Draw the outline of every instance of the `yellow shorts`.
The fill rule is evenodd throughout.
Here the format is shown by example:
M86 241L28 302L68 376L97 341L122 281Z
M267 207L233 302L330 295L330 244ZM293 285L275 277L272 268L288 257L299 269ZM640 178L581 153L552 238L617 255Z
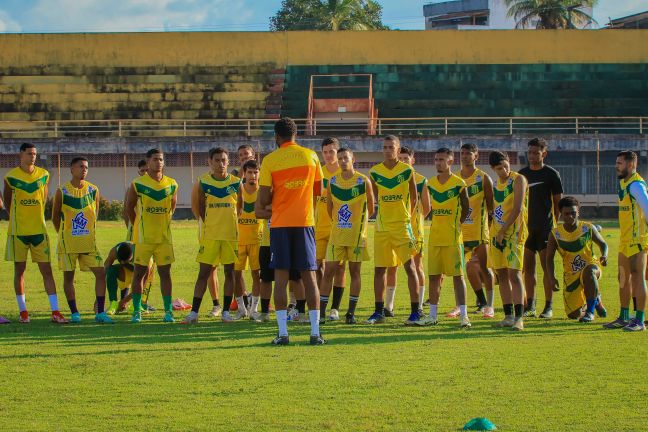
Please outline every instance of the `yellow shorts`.
M523 263L524 243L516 243L510 244L507 242L502 246L496 244L494 240L490 243L489 252L490 256L489 259L490 263L495 270L507 268L508 269L523 270Z
M642 251L646 251L648 249L648 245L644 244L619 244L619 253L623 254L625 257L629 258L634 255Z
M39 234L37 235L22 236L12 235L8 235L6 246L5 260L15 262L27 262L28 251L31 254L32 262L41 263L51 262L50 255L49 238L47 234Z
M118 287L121 290L131 287L133 278L133 270L124 266L122 266L122 267L124 271L124 280L117 279Z
M565 274L564 279L565 288L563 290L563 295L565 314L568 315L576 311L581 310L586 303L586 298L584 288L584 283L582 278L583 272L581 271L574 274ZM596 266L599 271L599 280L602 273L601 268L597 265Z
M152 257L157 266L162 266L172 264L175 260L173 246L172 244L155 244L139 243L135 245L134 256L134 263L138 265L149 266Z
M80 271L88 271L92 268L103 267L103 261L98 251L93 252L95 253L57 253L59 270L66 272L76 270L76 264L78 260Z
M316 259L318 260L322 260L326 259L327 253L327 249L329 242L329 236L320 239L316 239Z
M333 262L341 262L345 261L352 262L361 262L369 260L369 254L366 247L344 246L339 246L329 245L326 260Z
M428 274L432 275L461 276L465 274L465 266L463 246L461 243L457 245L445 246L428 246Z
M415 239L415 255L419 255L423 256L424 254L424 242L423 238L419 238Z
M374 240L374 255L375 267L393 267L410 260L416 253L416 243L412 233L411 229L408 225L399 230L385 231L375 231Z
M196 260L199 263L212 265L212 266L233 264L236 263L238 254L238 241L214 240L203 239L200 243L200 245Z
M234 270L238 271L242 271L246 270L249 261L249 266L252 271L260 270L259 255L260 243L255 244L243 245L238 245L238 258L235 264Z

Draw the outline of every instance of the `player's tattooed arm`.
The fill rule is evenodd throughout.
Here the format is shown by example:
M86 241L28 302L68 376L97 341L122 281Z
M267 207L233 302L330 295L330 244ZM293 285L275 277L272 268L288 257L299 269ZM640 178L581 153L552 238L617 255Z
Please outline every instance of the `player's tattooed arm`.
M493 182L489 175L485 175L483 179L484 199L486 206L488 216L488 220L489 226L492 221L494 208L493 193Z
M52 222L57 232L60 230L61 217L62 197L62 193L60 189L57 189L53 200L52 209L52 215L51 213Z
M460 219L460 223L464 223L468 215L469 209L469 199L466 186L461 190L460 195L461 210Z
M607 244L598 230L593 226L591 230L592 234L592 239L594 243L598 246L601 252L601 257L600 255L599 261L603 267L607 265L608 248Z
M422 211L422 215L424 219L427 217L431 210L431 203L430 194L429 190L427 186L427 180L424 180L422 191L420 194L421 203Z
M557 243L554 235L552 231L549 236L548 243L546 250L546 273L550 279L553 290L556 291L559 286L559 282L555 276L555 271L554 260L557 249Z
M367 205L368 213L371 217L371 213L372 215L375 204L375 191L373 183L370 179L367 179L368 183L369 183L369 187L366 188L367 198Z

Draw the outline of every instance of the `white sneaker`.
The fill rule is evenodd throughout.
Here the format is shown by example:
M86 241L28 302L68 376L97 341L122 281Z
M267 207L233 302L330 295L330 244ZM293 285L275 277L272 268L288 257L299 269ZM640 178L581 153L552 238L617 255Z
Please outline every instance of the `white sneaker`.
M181 324L193 324L198 323L198 314L192 311L181 321Z
M339 311L336 309L331 309L329 314L328 319L331 321L336 321L340 319L339 315Z
M495 308L487 306L483 308L483 318L485 318L489 319L494 318L495 314L494 309Z
M222 311L222 307L219 305L216 306L215 305L211 311L212 312L209 312L208 316L216 318L217 317L221 316Z
M247 310L239 310L236 315L234 319L236 320L247 319L248 317L248 315Z
M292 308L294 309L289 310L287 316L288 321L298 321L299 319L299 315L300 315L296 308Z
M235 321L234 317L231 316L229 311L223 311L222 314L221 318L222 322L226 323L230 323Z
M466 315L462 317L461 318L460 328L465 329L465 328L469 328L471 327L471 323L468 316Z
M300 314L298 322L300 324L310 324L310 319L308 314L304 313L305 314Z
M512 315L507 315L509 316L505 316L504 320L501 321L495 324L496 327L513 327L515 323L515 317Z
M451 311L446 314L446 317L453 318L459 317L461 312L459 307L457 306L455 306Z
M270 318L269 313L258 313L255 318L255 322L258 323L265 323L270 321Z

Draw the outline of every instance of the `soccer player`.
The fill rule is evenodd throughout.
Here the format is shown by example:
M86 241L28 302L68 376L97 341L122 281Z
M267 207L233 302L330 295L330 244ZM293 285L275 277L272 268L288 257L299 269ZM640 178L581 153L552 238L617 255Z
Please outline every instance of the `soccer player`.
M185 317L182 323L186 324L198 322L198 314L202 299L207 287L207 283L213 268L222 264L224 269L224 310L221 317L222 321L228 323L247 316L243 298L239 299L238 306L239 310L236 319L230 315L229 308L234 290L234 264L238 257L237 199L241 182L239 177L226 173L229 161L227 151L219 146L209 151L209 163L210 171L201 176L194 185L192 193L192 209L200 224L200 245L196 260L199 264L199 271L195 285L191 312Z
M497 273L505 316L505 319L498 323L497 327L509 327L513 330L519 331L523 330L524 288L521 274L523 267L522 257L527 234L527 196L528 188L526 179L523 175L511 171L508 155L497 151L489 153L489 163L497 177L493 191L494 205L493 219L490 229L490 251L492 266Z
M59 311L55 283L51 269L49 240L44 215L45 205L48 195L49 173L44 169L36 166L37 150L32 143L23 143L20 147L20 162L19 166L9 171L4 178L4 201L8 207L9 215L9 225L5 260L14 262L14 287L20 314L19 322L29 324L30 320L25 301L25 288L24 277L28 252L31 254L32 261L37 263L41 274L50 305L52 323L64 324L68 322Z
M106 276L106 287L111 305L106 313L113 315L124 309L127 302L131 300L132 294L128 292L131 287L132 283L134 267L134 244L130 241L126 241L116 244L110 251L104 263L104 272ZM118 290L121 291L121 301L118 302L117 297ZM146 283L150 280L150 273Z
M407 275L411 306L411 313L405 324L412 325L422 319L419 309L419 284L415 266L412 257L416 252L416 244L411 225L411 215L415 213L417 202L417 193L413 167L399 161L400 145L399 138L393 135L387 135L383 142L384 161L372 167L369 174L372 181L373 192L378 204L375 226L374 245L374 260L375 264L374 277L375 311L365 323L370 324L385 323L384 302L387 268L396 266L400 262L403 266Z
M316 281L317 266L314 233L314 197L321 195L322 170L316 153L309 149L299 146L295 141L297 133L297 126L291 118L282 118L275 123L275 140L278 148L264 158L259 179L260 187L255 207L256 217L263 219L270 218L270 231L271 267L275 269L275 285L274 296L279 334L272 342L273 345L289 345L289 338L287 328L287 299L286 290L290 268L300 271L305 290L305 294L309 309L309 317L311 328L310 345L321 345L326 343L319 332L319 292Z
M131 183L125 205L127 214L133 227L133 236L135 247L133 284L132 288L133 312L131 322L136 323L141 322L142 291L144 286L144 281L148 272L150 259L153 258L157 266L164 306L164 322L175 322L172 311L172 293L171 264L175 261L171 233L171 220L176 207L178 185L175 180L163 174L164 166L164 153L159 149L151 149L146 153L147 173L137 178Z
M239 189L237 201L238 225L238 258L234 267L234 280L237 292L242 292L243 282L243 272L249 264L252 280L252 298L250 304L250 318L255 321L260 297L260 274L259 251L262 232L262 225L260 220L256 218L254 210L259 188L258 184L259 166L256 160L247 160L243 166L243 184Z
M239 164L239 167L233 169L232 174L237 177L243 179L243 167L246 162L250 160L256 160L256 153L253 147L249 144L243 144L238 147L237 152Z
M601 270L599 266L607 266L607 260L608 246L596 228L591 224L579 220L579 201L573 197L568 196L562 198L558 203L558 207L563 223L554 228L548 242L546 269L555 286L559 284L555 276L554 259L556 251L560 254L563 260L564 280L563 296L566 315L571 319L579 319L580 322L589 323L594 320L594 312L601 309L598 282L601 276ZM593 248L594 243L598 246L601 252L600 258L596 257ZM586 306L585 314L581 310Z
M1 316L0 317L0 324L9 324L10 322L9 320ZM1 197L0 198L0 211L4 210L5 209L3 201Z
M328 212L328 184L331 178L340 173L340 167L338 162L337 153L340 146L339 142L337 138L325 138L321 144L321 151L322 157L325 163L322 168L323 174L323 181L322 194L316 199L315 222L316 255L318 266L317 277L320 294L322 290L322 278L325 271L325 262L332 224L331 217ZM338 271L335 275L333 290L333 296L330 313L328 318L332 321L339 320L339 309L345 286L345 271L344 266L334 266ZM320 296L320 312L324 313L329 298L330 290L328 288L326 294Z
M103 261L98 251L96 243L96 222L100 197L99 188L86 180L89 168L88 161L85 157L76 157L71 160L70 167L72 179L57 189L52 206L52 222L59 235L57 251L59 268L63 273L64 289L71 314L70 322L77 323L81 321L81 316L77 308L74 283L75 270L78 260L80 271L91 271L95 277L96 310L95 321L99 323L113 323L112 319L104 312L106 288L106 282Z
M546 248L550 232L559 216L557 204L562 197L563 189L562 183L559 173L551 167L544 164L544 160L547 156L547 142L541 138L534 138L528 142L527 156L529 165L518 172L527 179L529 191L528 200L528 237L525 244L523 268L527 302L526 302L524 315L529 317L536 316L536 298L535 294L536 278L536 254L538 254L543 272L543 282L545 297L545 306L539 317L548 319L553 316L552 304L553 290L558 287L552 285L552 279L546 269Z
M333 222L328 246L327 263L321 285L320 308L320 319L325 319L326 302L332 286L334 277L347 262L351 279L349 305L345 318L346 324L356 324L355 312L361 289L361 263L369 259L367 244L368 213L374 204L373 191L370 180L365 176L354 170L354 161L353 152L348 148L340 148L337 153L337 157L341 172L331 177L328 183L327 203L328 213Z
M460 176L466 183L469 201L468 215L461 225L466 266L467 277L477 297L478 313L482 313L484 318L494 318L494 313L494 276L488 265L488 255L489 233L488 224L493 212L493 184L491 178L483 171L475 167L479 155L477 145L470 143L461 145L460 156L461 165Z
M618 263L619 271L620 315L616 320L603 326L608 329L615 329L622 328L627 331L641 331L645 330L646 283L644 277L646 269L646 248L648 248L648 197L645 180L637 173L638 156L634 151L623 151L617 154L616 163L616 173L620 183L619 192L619 217L620 233ZM629 303L632 296L636 297L636 310L635 317L630 319Z
M418 172L414 173L417 191L417 205L411 220L413 234L416 241L416 252L413 258L419 283L419 302L421 306L424 302L425 290L425 277L422 258L423 258L425 226L424 221L431 209L430 204L430 196L428 186L427 178ZM385 317L393 317L394 300L397 283L397 272L398 266L388 268L386 277L387 283L385 311ZM400 162L413 166L415 162L414 151L410 148L406 146L402 146L398 157Z
M471 324L467 314L466 299L466 285L463 277L465 270L463 244L461 225L468 215L469 201L465 181L450 172L454 157L452 150L445 148L439 148L435 154L435 165L438 175L431 178L429 184L431 198L432 216L428 245L428 260L430 315L420 323L424 325L436 325L442 275L451 276L453 280L455 300L460 310L460 328L470 328Z

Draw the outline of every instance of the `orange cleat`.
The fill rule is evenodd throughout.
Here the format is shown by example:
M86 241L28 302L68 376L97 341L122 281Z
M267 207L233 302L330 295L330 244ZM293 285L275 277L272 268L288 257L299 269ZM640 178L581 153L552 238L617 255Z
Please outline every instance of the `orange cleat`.
M25 311L20 312L19 322L22 323L29 323L30 321L30 319L28 311L25 310Z
M51 317L51 322L59 324L68 324L68 320L58 311L53 311Z

